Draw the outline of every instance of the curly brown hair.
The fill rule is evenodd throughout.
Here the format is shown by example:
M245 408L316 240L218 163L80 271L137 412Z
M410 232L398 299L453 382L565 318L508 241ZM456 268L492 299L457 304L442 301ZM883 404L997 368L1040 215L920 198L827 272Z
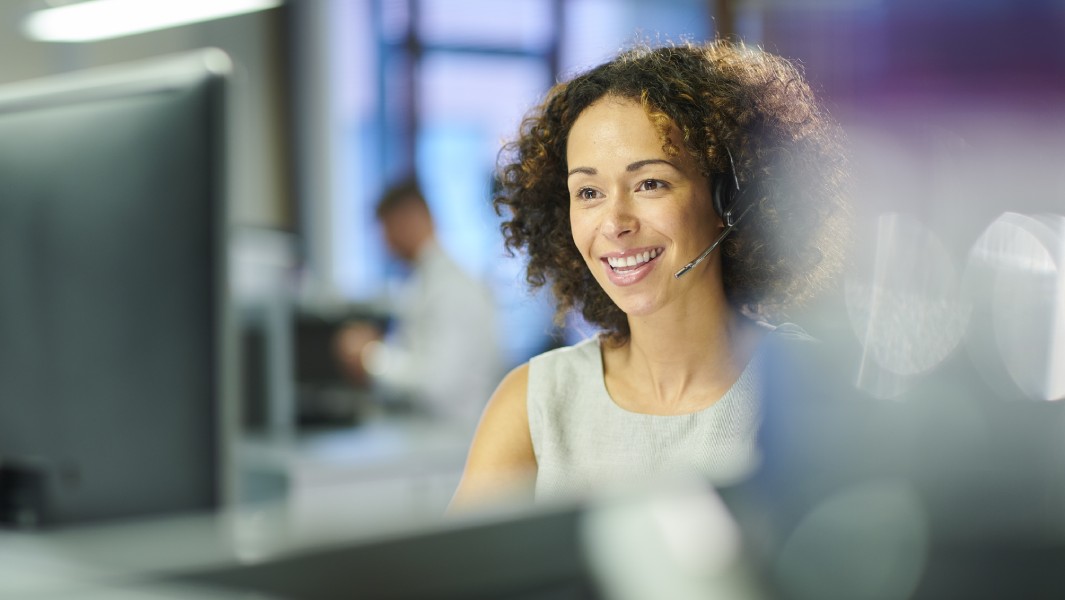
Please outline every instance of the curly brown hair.
M663 150L672 156L680 152L668 139L673 125L682 133L683 145L707 179L732 173L729 153L745 199L753 202L751 212L721 246L724 284L729 303L770 321L779 320L818 294L842 266L848 212L845 197L846 166L841 131L817 103L799 69L786 59L752 47L720 40L703 44L687 43L656 47L643 45L625 51L612 60L551 88L542 103L531 111L522 122L518 139L502 148L498 171L500 187L493 200L497 213L510 212L502 227L507 250L528 253L526 280L535 288L551 283L560 320L569 310L579 310L585 319L618 340L628 339L629 331L626 315L615 305L593 277L572 240L570 231L566 148L569 131L580 114L598 99L609 96L640 101L663 140Z

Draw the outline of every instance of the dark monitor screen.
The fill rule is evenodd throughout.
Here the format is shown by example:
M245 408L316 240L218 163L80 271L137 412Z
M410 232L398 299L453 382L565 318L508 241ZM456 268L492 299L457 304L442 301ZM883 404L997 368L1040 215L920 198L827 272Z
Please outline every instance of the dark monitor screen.
M596 600L605 597L596 579L581 532L582 508L557 507L409 534L398 534L360 542L322 546L233 565L212 567L166 575L158 582L192 585L205 594L220 594L225 590L277 599L326 600L353 598L406 600L494 599L499 600Z
M225 210L223 89L230 62L222 52L215 50L0 88L0 463L0 510L8 520L24 524L59 524L213 508L223 496L222 419L224 380L224 232Z

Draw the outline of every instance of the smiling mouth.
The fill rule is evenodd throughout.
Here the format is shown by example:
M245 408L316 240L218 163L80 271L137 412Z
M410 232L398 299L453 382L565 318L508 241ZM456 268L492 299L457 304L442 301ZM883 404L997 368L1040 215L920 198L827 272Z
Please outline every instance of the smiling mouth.
M662 251L656 248L625 257L606 257L604 260L615 272L622 273L635 270L661 255Z

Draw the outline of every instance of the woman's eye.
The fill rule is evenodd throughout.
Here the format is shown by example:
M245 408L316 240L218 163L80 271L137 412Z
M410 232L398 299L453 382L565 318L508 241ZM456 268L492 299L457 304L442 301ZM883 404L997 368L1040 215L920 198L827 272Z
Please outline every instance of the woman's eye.
M654 191L659 190L665 187L665 183L659 180L653 179L648 179L641 182L638 189L641 191Z
M578 199L585 200L591 200L597 198L597 193L595 189L589 188L582 188L578 190L576 195Z

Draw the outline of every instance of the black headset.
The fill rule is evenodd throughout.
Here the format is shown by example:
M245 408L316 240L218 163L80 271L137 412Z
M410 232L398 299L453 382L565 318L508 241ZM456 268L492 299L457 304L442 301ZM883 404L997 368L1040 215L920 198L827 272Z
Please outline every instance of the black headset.
M712 194L712 199L714 210L722 220L725 227L733 227L745 216L751 207L744 197L748 196L742 192L736 172L733 158L729 149L725 148L729 161L730 169L728 173L717 174L714 179Z
M712 193L712 201L714 209L722 220L724 226L722 231L717 237L699 256L676 272L673 276L678 279L690 271L709 256L712 251L731 233L734 228L750 211L753 206L741 189L731 152L725 148L730 164L730 174L720 174L714 178Z

